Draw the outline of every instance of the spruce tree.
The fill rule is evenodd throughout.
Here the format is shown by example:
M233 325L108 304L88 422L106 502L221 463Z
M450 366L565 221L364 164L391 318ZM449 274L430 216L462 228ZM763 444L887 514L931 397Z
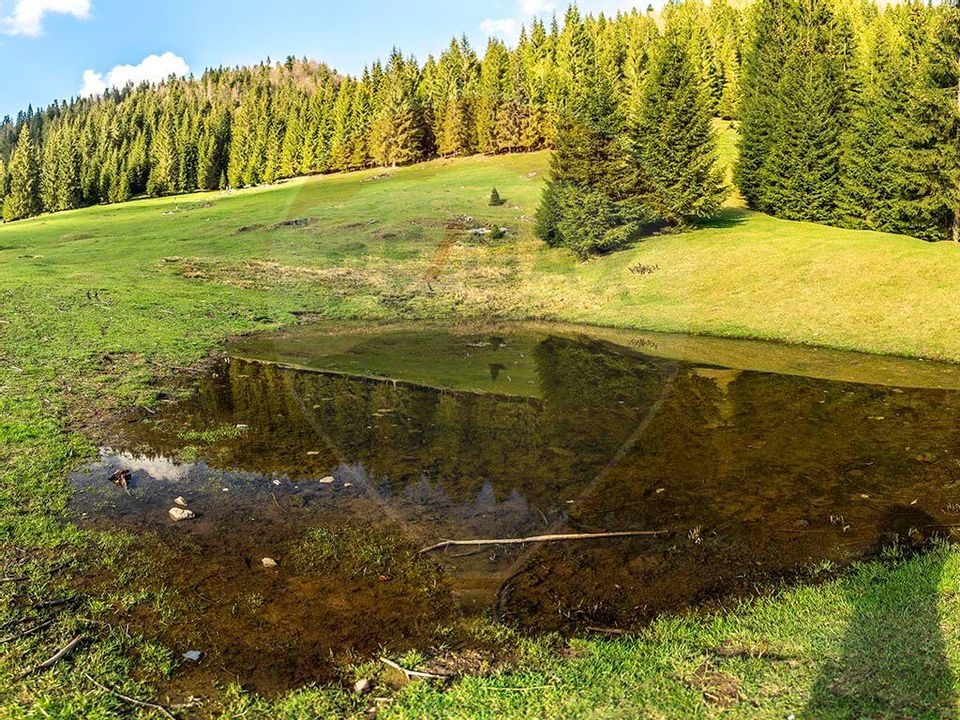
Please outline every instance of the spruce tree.
M7 177L6 165L5 164L2 157L0 157L0 219L2 219L3 212L4 200L8 192Z
M835 215L839 197L841 142L849 111L849 78L847 72L851 54L849 29L827 0L762 0L755 48L745 69L741 132L741 155L735 172L739 186L752 207L787 218L829 222Z
M762 201L763 183L762 169L771 149L780 119L779 97L782 72L787 60L788 49L796 40L796 33L791 22L790 4L795 0L760 0L755 7L751 41L743 62L742 73L740 114L739 151L734 173L736 183L748 204L753 208L766 209Z
M176 192L179 174L179 154L177 150L174 120L170 112L164 111L161 115L151 147L150 168L146 191L152 196L157 196Z
M330 142L331 164L338 170L350 170L350 160L353 150L351 144L354 134L352 130L352 108L355 86L352 81L347 80L342 83L332 110L333 120L333 131Z
M394 51L387 74L383 81L378 98L379 108L371 126L370 141L370 152L375 162L382 166L396 166L410 163L421 159L423 136L418 104L415 97L410 68L398 51Z
M559 119L556 148L551 158L551 177L546 186L536 219L535 231L540 238L550 245L567 247L582 259L594 253L609 251L623 245L638 234L642 225L652 219L646 192L631 168L623 131L624 120L609 80L604 75L583 69L584 89L571 96L570 110Z
M4 201L3 214L4 220L8 222L30 217L39 213L42 208L40 198L40 165L37 148L32 138L29 126L24 124L7 168L9 188Z
M476 113L476 132L479 152L494 153L500 149L499 137L501 129L505 85L509 62L509 55L504 43L491 37L482 63L478 91L479 95Z
M60 209L67 210L77 208L82 205L81 169L82 161L74 130L71 126L64 126L59 147L57 194L57 205Z
M649 74L635 103L635 111L630 131L634 161L640 171L639 176L653 199L659 220L678 225L697 218L705 218L717 213L726 194L722 174L719 168L716 141L712 127L713 101L689 55L689 46L683 37L680 29L668 20L666 32L654 55Z

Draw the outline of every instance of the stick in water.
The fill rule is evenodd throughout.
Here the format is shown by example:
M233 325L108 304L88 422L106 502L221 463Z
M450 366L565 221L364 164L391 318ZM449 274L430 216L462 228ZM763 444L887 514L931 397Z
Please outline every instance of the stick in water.
M624 531L620 532L585 533L541 535L522 538L513 538L470 540L446 540L420 550L418 554L423 554L453 546L467 546L513 544L522 544L538 542L569 541L625 537L651 536L662 535L666 531Z

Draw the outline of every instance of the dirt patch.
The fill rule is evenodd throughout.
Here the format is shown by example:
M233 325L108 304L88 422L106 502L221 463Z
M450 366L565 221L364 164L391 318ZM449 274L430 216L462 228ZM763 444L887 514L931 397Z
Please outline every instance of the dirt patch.
M305 282L320 283L330 286L336 291L347 291L379 284L385 280L383 276L366 268L342 268L335 267L317 268L286 265L274 262L262 261L229 262L211 261L199 258L165 258L160 268L171 269L184 278L250 289L269 289L273 286L295 284Z
M743 642L732 639L728 639L718 646L711 649L711 653L720 658L762 659L772 661L785 661L791 659L786 655L780 652L765 643L755 643Z
M736 677L728 673L716 670L705 664L701 664L685 682L690 687L702 693L705 701L710 704L725 707L731 707L741 700L741 681Z
M319 220L315 217L305 217L303 218L297 218L284 221L275 224L273 227L278 229L289 228L303 228L308 227L314 224Z

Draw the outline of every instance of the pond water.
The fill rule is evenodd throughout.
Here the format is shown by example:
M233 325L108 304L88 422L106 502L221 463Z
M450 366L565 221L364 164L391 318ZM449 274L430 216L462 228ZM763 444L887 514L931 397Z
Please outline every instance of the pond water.
M334 677L337 664L390 652L476 644L458 628L458 619L486 614L528 631L614 632L638 628L659 614L713 606L875 554L891 543L921 544L960 522L960 376L956 367L755 343L542 325L338 327L320 325L240 341L200 384L194 396L115 430L99 461L75 474L73 512L92 526L126 528L157 539L156 568L172 595L173 611L143 615L136 621L180 651L200 649L205 656L182 671L184 677L233 681L266 693ZM644 530L662 535L447 549L421 557L415 550L442 540ZM182 496L197 518L175 524L167 513ZM109 480L119 470L129 471L127 490Z

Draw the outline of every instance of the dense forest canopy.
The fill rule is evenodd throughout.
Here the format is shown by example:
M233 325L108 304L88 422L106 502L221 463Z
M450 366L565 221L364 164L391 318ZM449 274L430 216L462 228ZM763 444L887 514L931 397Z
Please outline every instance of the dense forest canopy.
M555 148L553 212L569 212L567 228L578 228L577 213L595 223L590 236L566 243L558 232L560 215L539 223L550 240L584 254L623 243L634 227L679 224L715 212L721 199L710 116L740 121L741 149L735 180L750 206L784 217L908 233L931 240L955 238L960 229L960 120L960 22L956 5L916 1L882 7L862 0L761 0L743 5L725 0L684 0L669 4L662 13L634 11L614 17L583 16L573 7L552 23L534 22L513 47L491 38L482 57L464 40L453 40L446 51L421 63L397 50L356 77L341 75L322 63L302 59L243 68L209 70L200 77L106 91L102 96L59 102L0 123L0 195L5 220L142 196L255 185L298 175L411 163L433 157ZM601 176L577 179L577 171L593 165L592 151L602 155Z

